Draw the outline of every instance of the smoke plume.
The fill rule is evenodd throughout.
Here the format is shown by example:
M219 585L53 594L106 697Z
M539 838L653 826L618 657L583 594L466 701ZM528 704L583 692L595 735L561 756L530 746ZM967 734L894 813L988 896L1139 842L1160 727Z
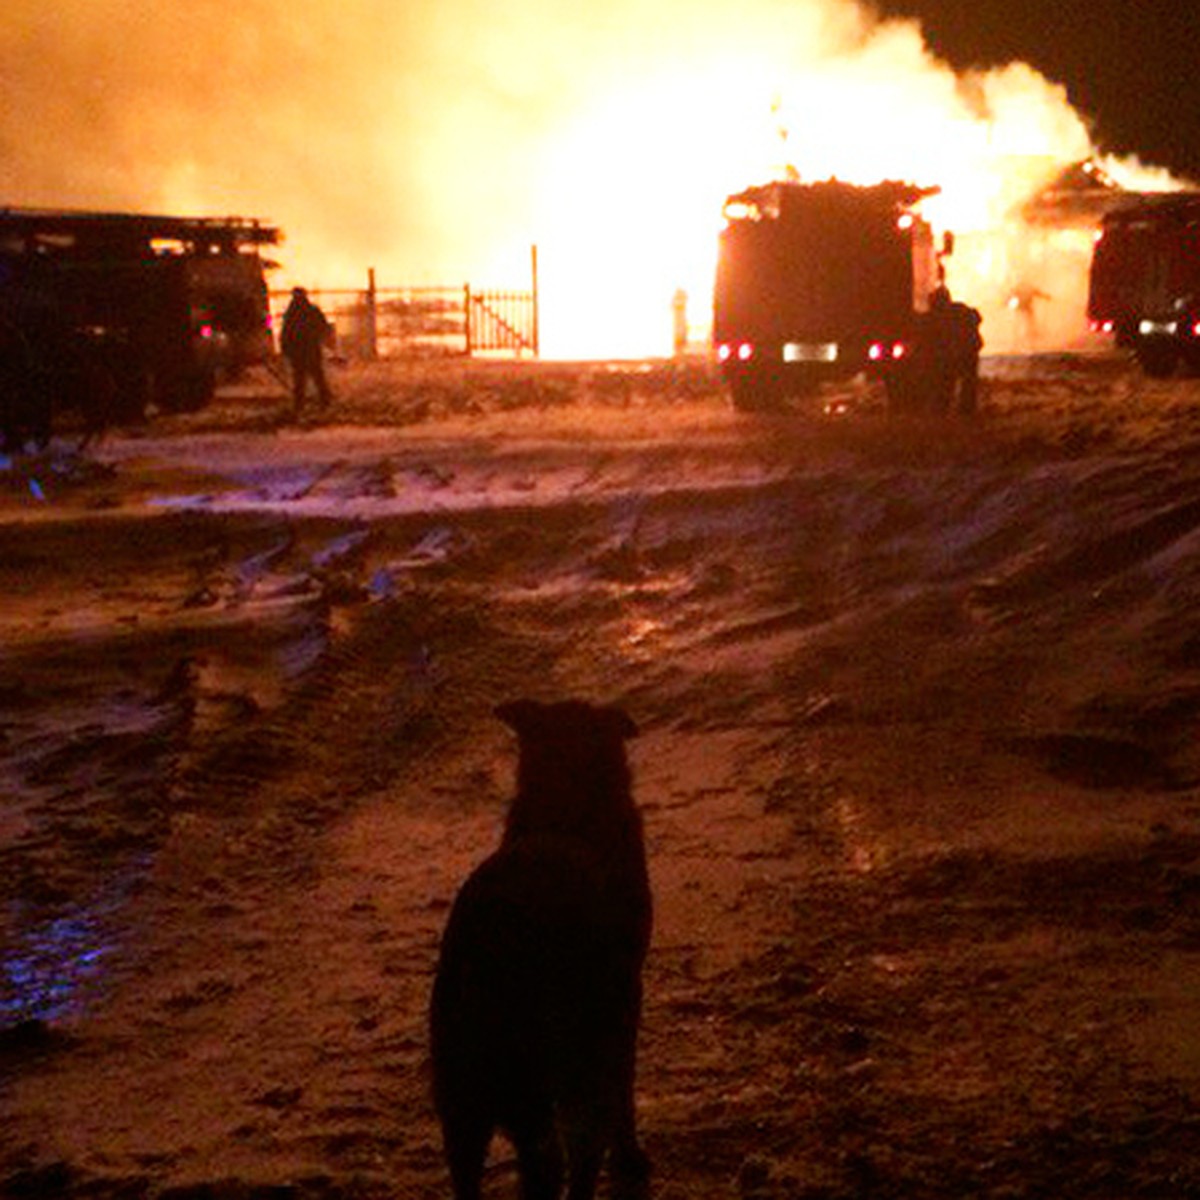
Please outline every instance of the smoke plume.
M1064 164L1096 153L1095 136L1059 87L1022 65L960 77L929 52L915 23L881 20L847 0L610 0L602 6L571 6L540 0L405 0L247 0L210 6L169 0L9 0L0 14L0 165L6 185L0 203L263 217L285 228L282 281L357 287L372 265L383 284L526 284L530 243L539 243L543 275L543 326L550 353L603 355L660 352L669 346L670 298L680 286L690 293L696 327L703 326L723 196L794 166L804 177L862 181L896 176L943 185L937 219L967 231L995 228L1012 202ZM1010 285L1011 265L990 263L997 293Z

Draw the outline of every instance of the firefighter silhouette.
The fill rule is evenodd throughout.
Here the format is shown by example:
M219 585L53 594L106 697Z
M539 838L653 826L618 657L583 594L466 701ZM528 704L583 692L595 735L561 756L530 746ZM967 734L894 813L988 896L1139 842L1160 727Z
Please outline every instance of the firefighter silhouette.
M1019 325L1019 335L1027 350L1034 350L1039 338L1039 332L1036 309L1039 302L1051 300L1050 296L1029 282L1019 281L1012 289L1007 301L1008 308L1014 313Z
M312 380L317 392L318 402L322 408L328 405L331 395L324 369L323 348L331 336L332 328L324 313L309 297L305 287L295 287L284 315L281 334L281 351L290 364L293 393L293 416L298 416L305 400L308 380Z
M953 300L948 289L942 284L930 295L930 308L923 321L922 339L925 343L923 357L924 388L930 408L938 415L956 410L965 415L972 415L977 411L979 357L983 342L980 330L982 318L978 310L962 302Z

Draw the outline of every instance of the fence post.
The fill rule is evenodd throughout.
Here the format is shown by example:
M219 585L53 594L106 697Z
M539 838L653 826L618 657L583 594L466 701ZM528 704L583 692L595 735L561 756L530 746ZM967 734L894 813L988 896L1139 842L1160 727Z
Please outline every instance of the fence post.
M376 361L378 354L377 327L377 294L375 268L368 268L368 286L365 298L364 329L364 348L365 357L370 361Z
M534 242L531 246L531 284L532 296L531 333L532 351L534 358L540 358L539 305L538 247Z
M463 289L465 353L467 357L471 357L473 350L472 327L472 301L470 283L465 283Z
M688 292L680 286L675 290L672 300L673 338L673 355L677 358L683 357L687 353L689 335L688 312Z

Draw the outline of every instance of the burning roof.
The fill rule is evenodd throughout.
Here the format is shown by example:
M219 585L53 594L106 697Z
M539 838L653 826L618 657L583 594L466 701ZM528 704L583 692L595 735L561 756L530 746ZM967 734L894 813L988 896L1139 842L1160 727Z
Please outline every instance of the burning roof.
M831 204L848 207L903 210L941 191L938 187L923 187L903 181L889 180L871 185L857 185L834 179L816 182L801 182L794 180L776 180L729 196L724 207L726 217L733 220L742 217L770 219L808 205Z
M1123 189L1095 160L1087 159L1069 164L1047 185L1030 197L1021 208L1020 216L1030 224L1060 227L1097 226L1105 214L1143 194Z

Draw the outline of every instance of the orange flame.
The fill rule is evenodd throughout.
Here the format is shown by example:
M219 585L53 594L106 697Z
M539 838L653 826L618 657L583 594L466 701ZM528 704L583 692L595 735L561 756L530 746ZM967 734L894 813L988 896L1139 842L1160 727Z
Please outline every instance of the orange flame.
M928 215L960 234L961 251L949 264L951 288L983 308L991 347L1020 340L1006 299L1020 282L1045 292L1039 340L1069 343L1082 329L1081 281L1090 244L1085 230L1032 233L1011 216L1014 207L1062 165L1096 154L1095 139L1060 87L1022 64L959 76L930 53L913 21L882 21L849 0L746 0L735 7L701 0L610 0L601 8L517 0L500 10L482 0L360 0L348 7L307 0L243 0L222 20L169 4L151 10L119 0L47 5L41 0L9 0L0 16L0 51L7 65L0 116L7 189L0 202L259 215L285 227L287 279L323 286L360 286L370 265L382 284L521 284L531 242L540 246L544 348L552 356L611 356L669 352L673 295L687 290L692 336L705 338L721 204L726 195L794 168L803 176L869 182L890 176L943 187ZM1108 171L1145 187L1137 164L1105 162ZM1149 176L1155 188L1176 185L1162 172Z
M1085 298L1093 231L1087 227L1039 228L1022 221L1017 210L1069 164L1096 154L1084 121L1068 104L1065 91L1022 64L960 77L930 54L912 22L860 26L838 46L819 45L802 61L737 60L730 52L673 74L660 73L602 99L563 133L542 193L547 201L539 219L547 295L547 341L551 353L663 353L668 343L668 303L673 290L682 286L692 298L692 336L704 338L721 202L726 192L791 171L812 179L835 177L862 184L894 177L942 187L922 208L936 227L957 232L959 251L947 264L951 290L983 309L990 349L1045 349L1079 344L1086 336ZM1106 165L1127 187L1178 187L1168 174L1106 159ZM1033 296L1013 310L1015 295Z

